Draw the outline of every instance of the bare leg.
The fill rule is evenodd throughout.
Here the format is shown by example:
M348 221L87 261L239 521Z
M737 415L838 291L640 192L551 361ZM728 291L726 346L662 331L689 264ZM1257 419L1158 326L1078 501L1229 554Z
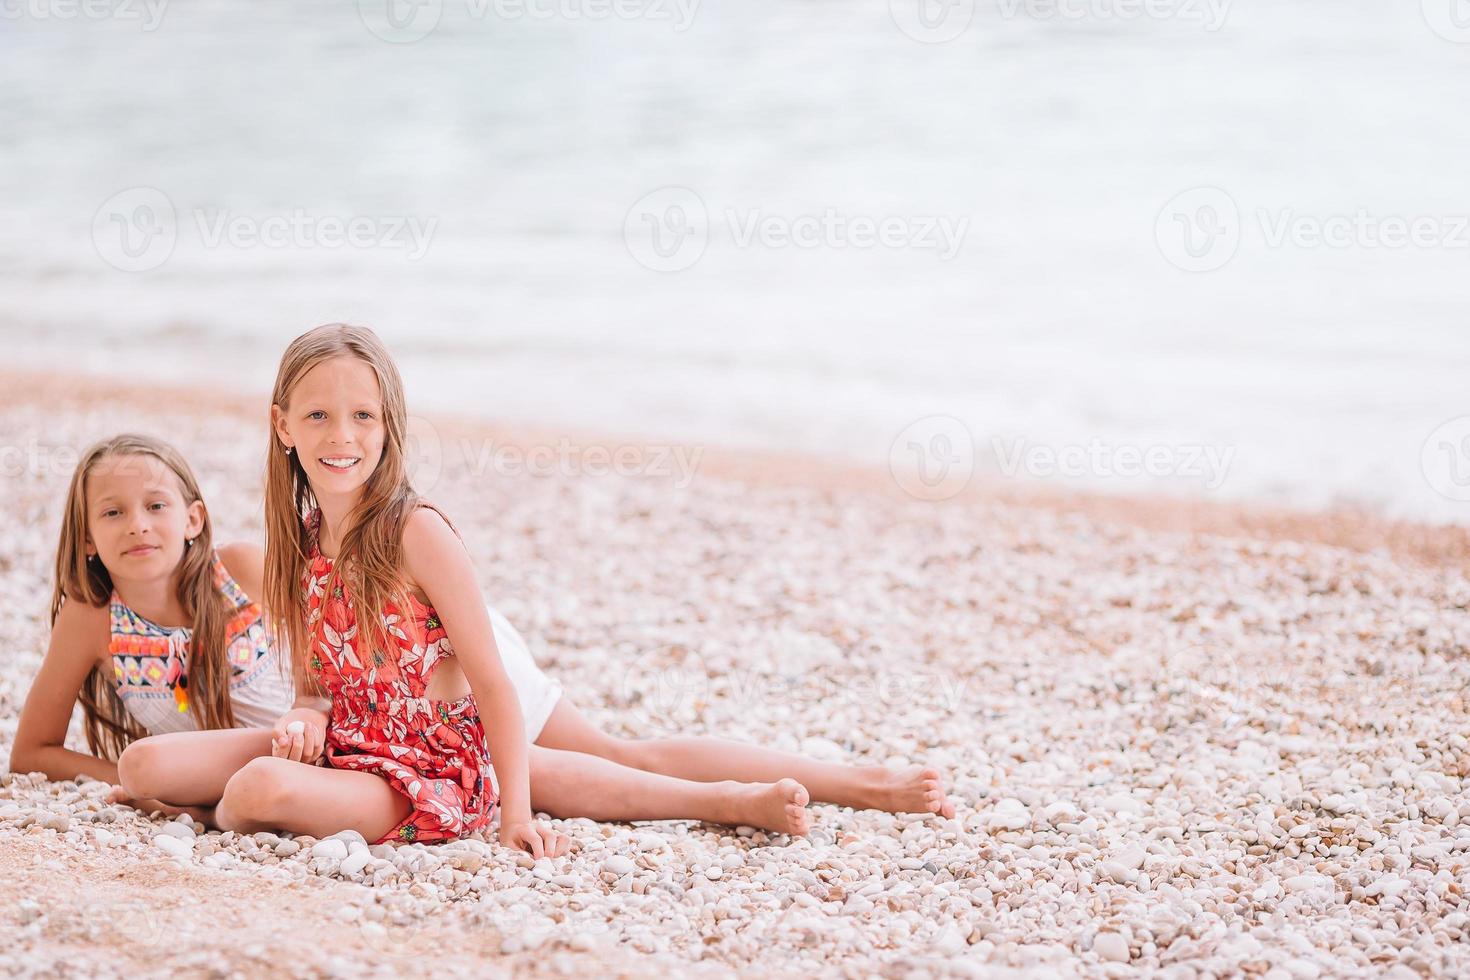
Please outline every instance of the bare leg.
M686 781L625 767L593 755L530 747L532 808L559 817L586 817L596 820L694 819L736 825L743 824L791 834L804 834L809 828L806 790L789 778L772 785ZM231 777L214 815L220 828L247 834L271 829L322 837L353 828L370 841L379 839L407 816L411 805L382 778L373 774L319 767L267 756L252 760Z
M883 766L853 766L821 762L800 755L715 737L689 736L629 740L613 737L597 728L563 695L536 741L539 746L593 754L625 765L688 780L707 781L773 782L789 776L806 787L815 801L862 809L880 809L892 812L933 812L952 819L954 806L947 798L941 774L935 768L916 766L896 771Z
M152 736L135 741L125 749L118 761L119 783L129 796L139 799L153 799L178 807L211 807L218 803L229 779L252 759L271 755L271 733L269 729L255 728L173 733Z
M746 783L734 781L691 781L631 768L592 754L559 750L532 745L529 750L531 803L534 809L558 818L584 817L600 821L691 819L730 825L745 825L802 836L810 829L807 791L795 779L783 778L771 783Z
M251 760L230 778L214 814L220 829L249 833L270 830L324 837L348 829L358 830L368 842L379 840L412 812L408 799L392 788L386 779L371 773L321 767L269 756Z

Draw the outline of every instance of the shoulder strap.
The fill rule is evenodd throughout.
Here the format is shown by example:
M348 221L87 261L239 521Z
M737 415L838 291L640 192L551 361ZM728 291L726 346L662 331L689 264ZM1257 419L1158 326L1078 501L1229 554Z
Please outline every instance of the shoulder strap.
M214 551L213 562L214 580L217 587L233 604L237 610L251 604L252 600L246 594L229 572L217 550Z
M125 605L114 588L109 599L109 641L111 646L114 638L125 632L136 632L136 628L124 629L125 624L131 624L135 619L130 608Z

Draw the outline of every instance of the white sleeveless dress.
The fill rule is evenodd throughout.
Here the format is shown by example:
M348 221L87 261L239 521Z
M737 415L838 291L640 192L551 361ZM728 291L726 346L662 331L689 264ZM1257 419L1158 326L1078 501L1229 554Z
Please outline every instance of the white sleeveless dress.
M149 621L124 604L114 590L110 605L111 633L109 645L117 694L128 715L150 734L198 730L200 726L189 701L188 681L191 628L165 627ZM295 687L282 649L285 638L271 630L259 604L249 598L229 574L216 551L213 561L215 583L236 610L226 626L231 699L237 727L269 727L292 706Z

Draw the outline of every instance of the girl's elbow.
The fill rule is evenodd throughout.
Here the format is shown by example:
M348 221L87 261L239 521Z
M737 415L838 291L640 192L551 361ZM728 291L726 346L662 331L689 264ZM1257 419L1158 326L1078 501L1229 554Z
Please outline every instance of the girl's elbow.
M14 774L24 774L44 771L44 766L41 760L43 754L37 746L17 742L13 744L9 758L9 771Z
M38 773L53 781L74 779L83 774L80 770L72 772L64 745L18 741L12 745L9 761L9 771L13 774L27 774Z

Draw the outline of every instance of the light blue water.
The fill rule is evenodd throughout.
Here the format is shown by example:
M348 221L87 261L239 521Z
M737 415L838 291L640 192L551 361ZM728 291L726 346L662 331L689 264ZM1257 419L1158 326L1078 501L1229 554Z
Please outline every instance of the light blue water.
M1345 502L1432 520L1470 521L1470 427L1451 421L1470 414L1470 229L1465 161L1470 158L1470 32L1436 2L1162 2L1166 16L1121 19L1107 0L1051 5L998 0L976 4L968 27L947 43L922 43L918 6L839 2L664 5L637 19L522 15L518 4L426 3L438 26L416 43L386 43L374 4L167 4L154 30L141 0L105 18L63 18L65 0L6 0L0 27L0 319L14 361L266 388L288 337L318 322L343 319L374 325L400 354L415 411L442 408L639 435L802 449L886 462L897 437L932 447L936 416L953 417L977 471L1000 473L1013 450L1094 451L1077 476L1046 476L1045 453L1015 473L1111 490L1150 489L1316 506ZM1154 479L1110 475L1118 450L1161 450L1172 462ZM1383 221L1418 219L1424 245L1375 246ZM1362 213L1343 246L1311 245L1312 228ZM897 247L860 246L852 221L894 224ZM322 221L366 220L365 245L336 245ZM1181 472L1198 450L1230 460L1220 473ZM292 245L258 240L294 219L307 228ZM926 6L942 33L966 7ZM790 228L816 230L815 247L779 244ZM1183 191L1219 188L1184 198L1183 224L1165 207ZM1299 238L1271 244L1284 218ZM845 224L822 244L826 213ZM771 228L742 245L752 219ZM244 232L212 240L232 220Z

